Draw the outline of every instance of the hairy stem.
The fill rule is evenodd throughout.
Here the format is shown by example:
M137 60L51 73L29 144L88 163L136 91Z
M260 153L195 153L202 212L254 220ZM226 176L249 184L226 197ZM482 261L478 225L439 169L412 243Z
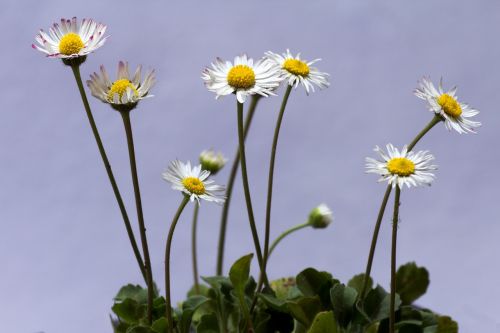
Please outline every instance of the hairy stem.
M225 242L229 210L234 182L236 177L240 161L240 157L239 148L238 148L234 158L226 188L226 199L223 206L220 228L219 237L217 258L216 275L222 276L223 272L223 266ZM251 101L244 124L244 140L246 139L258 102L262 97L259 95L253 95Z
M144 263L140 253L132 227L124 204L112 170L98 130L84 89L81 77L79 65L71 66L84 106L92 131L94 136L111 185L117 202L122 216L129 239L131 245L138 265L145 282L147 283L147 276Z
M397 184L395 192L395 196L393 218L392 234L391 257L391 281L390 304L390 310L389 333L395 333L395 306L396 284L396 260L397 238L397 233L399 218L400 195L401 191L400 187Z
M196 294L200 294L199 280L197 260L197 225L199 209L199 203L195 203L194 208L193 215L191 240L192 248L192 256L193 276L195 292Z

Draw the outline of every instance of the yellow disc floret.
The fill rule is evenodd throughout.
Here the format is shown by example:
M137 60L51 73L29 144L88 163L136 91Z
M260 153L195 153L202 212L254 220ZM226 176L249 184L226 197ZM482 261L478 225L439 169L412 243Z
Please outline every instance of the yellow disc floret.
M256 81L255 76L253 69L246 65L237 65L232 67L228 73L227 78L228 84L232 87L236 89L249 89L253 87Z
M59 45L59 52L64 55L67 55L78 54L83 47L85 46L81 38L78 34L74 33L68 33L61 38Z
M388 161L387 163L387 167L388 171L392 174L395 174L399 176L406 177L414 173L415 171L415 164L410 160L406 158L402 157L397 157L399 158L394 158Z
M187 191L193 194L199 195L203 195L206 191L203 182L199 179L195 177L187 177L182 180L183 187L184 186L185 187Z
M136 88L132 83L132 82L127 79L119 79L114 82L110 88L108 92L107 97L108 101L112 102L115 94L118 94L119 98L121 99L123 95L127 90L127 88L130 88L133 92L135 96L138 96L138 92Z
M445 93L440 96L437 100L437 102L441 107L446 114L454 118L455 118L459 117L462 113L462 109L460 105L455 98Z
M296 59L287 59L283 64L283 69L294 75L303 76L303 77L307 76L310 72L309 66L304 62L300 60Z

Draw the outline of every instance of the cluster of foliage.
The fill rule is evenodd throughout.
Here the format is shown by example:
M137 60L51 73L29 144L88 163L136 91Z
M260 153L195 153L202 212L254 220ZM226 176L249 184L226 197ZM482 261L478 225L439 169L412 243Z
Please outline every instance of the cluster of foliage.
M334 278L330 273L310 268L305 269L294 278L284 278L271 282L272 289L267 288L261 293L256 293L256 282L249 274L252 255L248 255L241 258L233 264L228 277L218 276L203 278L207 285L203 285L198 295L191 289L186 300L182 302L174 312L175 333L217 333L236 332L241 333L249 331L257 333L285 332L302 333L381 333L388 332L390 294L379 285L374 286L370 278L368 291L363 299L359 298L364 280L364 274L356 275L345 284ZM429 284L429 275L427 270L411 262L400 267L397 272L396 325L398 333L458 333L458 324L447 316L443 316L413 304L417 299L425 293ZM161 296L156 297L154 303L154 320L152 326L148 326L146 315L147 290L139 286L127 285L119 291L112 309L115 315L112 320L115 333L164 333L167 328L167 321L165 317L165 299Z

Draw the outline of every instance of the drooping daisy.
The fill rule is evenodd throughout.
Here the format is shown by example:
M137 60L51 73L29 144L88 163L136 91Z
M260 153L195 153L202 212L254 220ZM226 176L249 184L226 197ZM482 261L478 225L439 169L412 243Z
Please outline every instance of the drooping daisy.
M265 53L267 59L281 70L284 77L290 86L298 87L299 83L303 85L308 95L310 91L314 92L314 84L321 89L326 88L329 86L328 78L329 74L319 71L316 67L312 67L313 64L321 60L320 58L309 62L300 58L300 53L294 57L291 53L289 49L281 55L269 51Z
M106 30L106 25L98 23L91 19L83 19L80 26L75 16L71 20L62 18L60 24L56 23L50 28L48 33L41 29L35 38L36 41L39 45L32 44L32 47L44 53L49 57L68 59L79 57L83 57L96 50L104 44L107 38L104 34Z
M175 159L162 175L164 180L172 183L172 189L178 190L189 196L191 201L197 200L199 203L200 199L214 202L221 205L225 200L224 194L225 188L222 186L214 184L213 180L208 179L210 172L202 169L200 165L191 168L191 164L189 161L185 164Z
M206 67L202 73L202 78L208 90L216 93L216 99L223 96L235 93L238 101L244 103L248 95L258 94L265 97L270 95L274 95L273 90L278 87L282 80L279 69L263 59L259 60L254 64L253 59L249 58L245 53L240 56L236 56L233 63L217 58L215 62L211 64L212 68Z
M481 126L482 123L468 119L477 115L479 111L470 107L469 105L459 102L456 95L457 88L456 87L446 92L443 90L442 79L441 79L437 90L429 78L424 78L419 82L419 86L414 92L417 97L427 101L429 110L440 115L444 119L445 127L449 130L453 129L459 133L475 133L475 129Z
M386 181L394 188L397 184L401 190L405 184L409 188L412 186L430 185L435 176L432 171L437 169L437 166L429 164L435 157L426 151L420 151L416 153L407 151L407 146L404 146L401 152L391 144L386 145L387 153L377 146L374 150L380 155L382 161L371 158L366 158L366 173L375 173L381 175L379 182Z
M141 65L137 68L133 77L130 76L127 62L120 61L118 67L117 79L113 83L110 79L103 65L100 68L101 75L95 73L90 75L91 79L86 82L93 96L101 100L102 102L110 104L113 108L119 111L128 111L134 108L140 100L148 97L152 97L149 92L155 82L154 70L149 71L141 84Z

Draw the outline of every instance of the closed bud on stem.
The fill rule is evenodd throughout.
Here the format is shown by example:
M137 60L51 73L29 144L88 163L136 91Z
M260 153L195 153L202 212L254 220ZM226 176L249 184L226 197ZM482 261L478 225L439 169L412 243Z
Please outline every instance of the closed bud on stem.
M216 152L210 149L211 150L204 150L200 155L199 160L203 170L207 170L213 175L215 174L223 168L227 161L227 159L220 152Z
M309 224L314 228L323 229L321 228L326 228L333 220L332 212L326 204L321 204L315 208L310 212L308 220L308 224Z

